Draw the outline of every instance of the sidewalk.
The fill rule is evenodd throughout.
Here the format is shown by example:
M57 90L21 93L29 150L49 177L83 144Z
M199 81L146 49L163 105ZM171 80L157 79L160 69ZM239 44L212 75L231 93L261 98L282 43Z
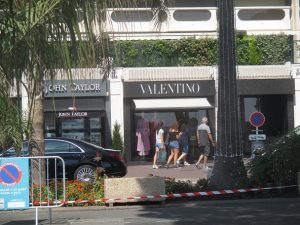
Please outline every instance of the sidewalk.
M143 177L154 176L167 177L174 178L178 180L192 180L190 181L195 182L200 179L207 178L207 173L211 172L212 166L213 165L212 161L209 161L208 165L210 169L206 170L202 169L198 169L195 165L196 164L191 164L190 166L186 166L177 168L171 168L167 169L165 168L153 169L152 166L152 162L131 161L133 162L128 163L128 168L127 166L128 171L127 175L124 177Z

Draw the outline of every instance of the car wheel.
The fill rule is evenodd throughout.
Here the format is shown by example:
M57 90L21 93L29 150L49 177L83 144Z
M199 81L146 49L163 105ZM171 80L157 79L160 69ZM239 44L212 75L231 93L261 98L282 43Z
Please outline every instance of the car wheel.
M77 180L85 182L93 182L95 179L95 168L93 166L87 165L83 165L76 169L76 170L74 174L74 179Z

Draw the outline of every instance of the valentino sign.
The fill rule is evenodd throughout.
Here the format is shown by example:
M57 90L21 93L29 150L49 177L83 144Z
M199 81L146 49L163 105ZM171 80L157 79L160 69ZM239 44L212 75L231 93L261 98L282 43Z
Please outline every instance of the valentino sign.
M142 94L159 95L181 94L199 94L200 92L200 87L199 83L185 83L179 82L181 83L161 83L143 84L139 84L140 89L142 93Z
M46 81L45 84L45 96L48 97L60 97L79 96L102 96L106 95L106 82L101 80L78 80L71 82L67 80L61 80L57 81Z

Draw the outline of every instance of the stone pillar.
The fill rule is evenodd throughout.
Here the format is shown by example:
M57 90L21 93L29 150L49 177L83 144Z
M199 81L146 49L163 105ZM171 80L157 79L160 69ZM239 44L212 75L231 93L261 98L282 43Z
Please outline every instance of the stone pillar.
M300 64L293 64L292 71L292 75L294 79L295 83L294 104L294 127L299 126L300 124Z
M120 126L120 128L121 136L124 137L124 119L123 114L124 116L123 109L123 84L121 79L123 71L122 69L117 69L117 70L113 72L115 73L110 80L110 96L110 121L111 133L113 133L113 128L115 123L117 122Z

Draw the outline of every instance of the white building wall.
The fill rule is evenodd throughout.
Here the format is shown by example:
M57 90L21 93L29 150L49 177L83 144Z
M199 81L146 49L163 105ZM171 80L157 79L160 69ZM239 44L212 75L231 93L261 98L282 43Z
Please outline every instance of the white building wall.
M113 131L113 127L116 122L120 125L120 132L122 137L124 137L124 123L123 102L123 88L122 79L121 81L122 73L126 70L122 69L116 69L115 73L114 74L110 79L110 94L109 92L111 109L110 117L111 129L111 134Z
M240 7L255 6L286 6L288 1L284 0L250 0L252 1L246 0L234 0L235 7L236 6Z
M300 64L294 64L293 67L292 72L295 82L295 86L294 103L294 125L295 127L300 125Z
M298 75L298 78L295 78L295 94L294 99L295 97L294 113L294 125L295 127L300 125L300 78Z

